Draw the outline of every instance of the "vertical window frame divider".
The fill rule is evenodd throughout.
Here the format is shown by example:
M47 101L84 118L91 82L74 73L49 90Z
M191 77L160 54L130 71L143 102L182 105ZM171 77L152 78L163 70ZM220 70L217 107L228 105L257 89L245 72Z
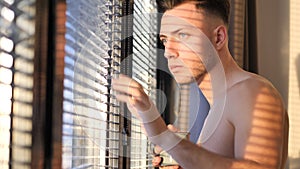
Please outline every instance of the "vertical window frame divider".
M49 44L48 36L49 24L48 20L49 16L49 9L50 1L36 0L36 24L35 29L36 29L35 33L34 66L34 84L33 88L34 92L33 97L33 120L32 126L33 124L32 133L32 141L31 168L39 169L43 169L45 166L45 148L46 150L45 141L45 126L44 126L46 119L45 115L47 110L46 109L47 98L46 96L47 90L46 86L47 82L47 71L48 63L47 65L48 57Z
M122 33L121 38L122 36L121 47L121 73L125 74L131 77L132 75L132 66L133 42L133 38L132 34L133 30L133 5L134 1L132 0L124 0L122 3ZM124 112L120 116L120 123L119 128L120 134L119 151L121 156L119 158L119 167L120 169L127 168L125 169L130 168L130 162L131 140L130 142L131 134L131 115L127 108L126 104L122 103L120 105L120 112Z
M51 150L52 148L51 159L51 169L60 169L62 165L62 132L63 121L62 117L63 113L63 104L64 96L63 98L64 86L64 69L65 65L64 61L65 55L65 51L64 49L66 42L65 36L66 32L66 25L65 27L66 19L66 0L56 0L55 6L53 10L55 13L55 25L54 30L55 30L54 34L55 34L53 41L54 41L55 49L54 58L55 60L53 73L54 73L53 83L53 87L52 112L52 119L54 119L51 124L52 131Z
M62 106L63 92L64 64L60 65L64 62L64 48L60 48L58 45L64 46L64 42L60 43L59 38L64 37L65 25L59 25L58 21L62 21L56 17L65 17L65 11L63 16L57 14L58 10L60 10L62 6L67 4L65 0L54 0L50 1L36 0L36 7L35 47L34 70L34 85L33 118L32 141L31 168L39 169L48 168L57 169L61 168L62 142ZM57 32L57 26L61 26ZM62 67L57 68L57 65Z
M246 42L244 46L244 49L246 53L246 54L243 56L248 58L244 59L247 61L244 64L244 68L249 71L254 73L258 73L258 66L257 39L257 31L256 8L256 1L254 0L246 0L245 6L246 4L245 11L245 38Z

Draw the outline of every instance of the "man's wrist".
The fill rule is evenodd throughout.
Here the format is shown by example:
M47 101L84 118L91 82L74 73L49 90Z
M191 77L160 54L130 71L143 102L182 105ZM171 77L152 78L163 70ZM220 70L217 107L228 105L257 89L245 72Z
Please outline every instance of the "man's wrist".
M154 121L159 118L161 117L159 116L161 116L156 107L152 101L150 101L150 108L148 110L144 111L140 111L138 112L143 124L147 123L150 123Z
M149 140L153 143L161 147L163 150L168 151L175 147L182 139L175 134L169 130L168 129L163 132L157 135L153 136L148 136Z

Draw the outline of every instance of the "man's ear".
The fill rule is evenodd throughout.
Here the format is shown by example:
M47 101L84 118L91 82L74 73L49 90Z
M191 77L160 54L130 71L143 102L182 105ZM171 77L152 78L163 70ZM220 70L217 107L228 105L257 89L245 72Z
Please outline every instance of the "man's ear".
M214 29L215 41L215 46L217 50L221 49L226 44L227 38L227 28L223 25L222 25L218 26L218 27Z

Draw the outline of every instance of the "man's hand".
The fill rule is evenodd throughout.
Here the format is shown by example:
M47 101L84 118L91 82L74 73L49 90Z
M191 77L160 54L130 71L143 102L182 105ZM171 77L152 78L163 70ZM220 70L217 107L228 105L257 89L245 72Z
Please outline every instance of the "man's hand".
M124 75L120 75L119 78L113 79L112 84L112 89L117 92L116 97L118 101L124 102L126 103L128 108L133 115L140 119L142 119L147 123L159 118L160 116L159 112L157 112L157 108L153 109L154 104L153 104L148 96L144 91L143 87L136 81L129 77ZM157 156L157 157L153 159L153 166L158 166L161 162L161 157ZM179 166L168 166L164 167L160 166L160 168L173 169L177 169L182 168ZM164 131L166 129L161 129L161 127L157 126L158 131L154 134L154 136ZM175 132L178 131L174 126L170 125L168 127L171 131ZM139 114L140 112L147 113L153 113L153 115L143 115L144 118L141 118L143 114ZM164 123L160 123L158 124L165 125L165 123ZM146 112L149 111L150 109L150 112Z
M112 89L116 91L117 92L116 96L117 100L123 102L127 103L128 108L135 116L139 117L137 111L145 111L149 110L151 106L151 102L148 96L144 91L143 87L137 82L131 78L127 76L123 75L120 75L119 78L113 79L112 84Z
M177 165L171 166L161 166L162 160L163 159L159 156L155 156L152 161L152 165L155 167L157 167L161 169L183 169L181 167Z
M153 150L156 155L153 157L152 164L154 167L158 167L162 169L182 169L179 165L169 166L161 166L161 165L163 162L163 158L159 156L159 153L163 151L164 150L160 147L156 145ZM173 125L170 124L167 126L170 131L175 132L179 132L179 130Z

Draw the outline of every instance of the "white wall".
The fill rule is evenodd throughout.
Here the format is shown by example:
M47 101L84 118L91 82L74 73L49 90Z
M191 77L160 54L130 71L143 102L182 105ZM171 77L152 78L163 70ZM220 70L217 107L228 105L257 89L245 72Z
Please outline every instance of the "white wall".
M279 91L282 95L288 111L290 120L289 147L289 169L300 169L300 98L300 94L299 90L300 84L300 12L300 0L256 0L258 8L257 7L258 35L258 51L259 73L269 79Z
M259 73L264 76L268 78L280 92L282 95L286 104L288 103L288 79L289 69L289 0L257 0L257 6L258 38L258 61Z

